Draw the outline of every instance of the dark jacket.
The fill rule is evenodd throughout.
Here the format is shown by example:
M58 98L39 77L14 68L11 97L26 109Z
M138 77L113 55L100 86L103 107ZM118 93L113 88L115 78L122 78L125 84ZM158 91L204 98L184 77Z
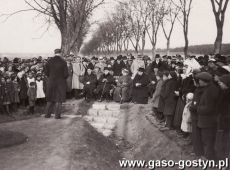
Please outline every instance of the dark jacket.
M177 86L178 84L177 79L171 79L167 81L165 85L165 89L162 93L162 96L165 104L163 114L166 115L174 115L177 102L178 97L175 95L175 91L177 91Z
M211 83L206 87L204 87L204 89L203 93L200 98L200 102L199 102L197 107L198 121L198 127L201 128L209 128L216 127L217 123L218 111L218 102L220 95L220 89L216 84L212 83Z
M221 95L218 106L218 109L217 109L220 115L219 116L219 129L226 130L230 130L230 89L226 90L221 90Z
M138 104L147 104L148 102L148 85L150 82L147 75L145 74L141 75L141 76L137 74L134 79L133 82L132 94L132 98L133 102L137 103ZM140 83L142 85L138 87L136 87L136 83Z
M112 69L114 73L114 76L121 76L122 74L122 69L125 68L126 68L126 66L122 60L119 65L116 60L112 68Z
M59 56L55 56L49 60L45 67L45 73L48 78L47 83L47 87L46 91L47 101L50 102L64 102L66 98L67 85L66 80L68 77L68 69L66 61L65 61Z

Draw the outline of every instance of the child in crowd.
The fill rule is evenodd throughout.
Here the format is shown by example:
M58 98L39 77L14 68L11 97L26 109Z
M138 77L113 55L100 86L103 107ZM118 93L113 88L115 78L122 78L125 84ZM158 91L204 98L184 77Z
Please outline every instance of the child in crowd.
M36 78L36 82L37 92L36 91L37 97L36 95L37 100L37 104L39 105L44 104L45 100L44 85L44 83L42 79L42 75L40 74L38 74Z
M37 94L36 83L34 82L30 82L30 85L28 89L27 96L28 94L29 106L29 112L30 114L34 114L34 110L36 99Z
M13 92L14 96L13 94L13 102L12 100L13 107L13 111L17 111L18 105L20 103L19 94L20 89L19 85L17 81L17 77L13 76L15 77L12 77L13 85L13 90L14 88Z
M193 99L193 93L188 93L186 97L186 103L183 113L182 120L181 129L184 133L184 135L182 136L186 137L190 136L190 135L192 132L192 122L190 109Z

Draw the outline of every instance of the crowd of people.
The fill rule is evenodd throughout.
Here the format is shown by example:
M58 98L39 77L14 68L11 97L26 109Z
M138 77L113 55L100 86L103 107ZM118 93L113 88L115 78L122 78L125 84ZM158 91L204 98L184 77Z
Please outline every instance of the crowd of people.
M66 80L66 84L63 84L64 92L61 102L63 102L66 94L69 99L73 97L77 99L84 98L88 102L97 100L99 101L132 102L138 104L144 104L151 103L153 110L153 114L158 122L162 125L161 130L175 130L183 137L191 140L195 155L199 157L204 157L211 160L222 159L229 155L230 103L230 57L220 55L210 56L206 55L202 56L190 56L185 59L181 55L171 56L161 56L157 54L152 61L148 56L129 54L125 56L120 55L116 57L80 57L71 55L64 58L65 63L62 63L61 59L56 62L66 65L63 76ZM56 76L49 79L50 74L49 69L54 66L50 60L41 58L23 59L16 58L11 61L6 58L0 61L0 74L1 78L0 89L0 109L1 114L10 114L16 111L19 106L25 107L28 106L28 113L34 113L34 105L45 104L45 98L56 95L51 93L53 86L47 86L52 79L56 84L60 84ZM62 74L57 66L54 70L56 75ZM217 134L222 136L221 141L217 142L216 138ZM218 150L216 148L218 142Z

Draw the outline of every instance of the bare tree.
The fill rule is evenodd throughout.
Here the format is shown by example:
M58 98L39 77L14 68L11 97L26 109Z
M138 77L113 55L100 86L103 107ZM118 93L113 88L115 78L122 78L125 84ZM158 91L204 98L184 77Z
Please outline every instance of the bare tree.
M64 55L68 55L71 51L76 53L79 52L81 46L83 42L83 40L87 33L89 28L89 18L92 14L92 13L96 8L104 3L104 0L24 0L29 7L29 9L24 10L20 10L8 15L7 18L20 12L30 11L32 10L38 12L38 15L44 15L49 24L52 22L54 22L59 30L61 35L61 48Z
M179 8L181 13L182 13L182 19L178 18L179 21L183 27L184 38L185 40L184 52L184 56L187 57L188 55L188 51L189 41L188 37L189 29L189 18L191 11L192 1L194 0L174 0L174 4Z
M157 39L159 29L162 22L162 20L165 15L165 5L164 7L165 0L148 0L148 10L149 12L148 19L150 27L150 28L146 30L149 38L152 45L152 58L155 58L156 53L156 49Z
M170 43L171 37L174 27L177 17L179 13L179 8L175 6L172 2L173 1L169 1L166 8L166 13L167 13L164 18L163 18L161 23L164 35L167 41L167 55L171 54L170 53ZM167 30L167 26L168 28L168 33Z
M222 40L223 34L223 29L225 18L225 14L228 4L229 0L211 0L212 7L215 18L217 30L217 34L214 46L214 53L216 54L221 53Z

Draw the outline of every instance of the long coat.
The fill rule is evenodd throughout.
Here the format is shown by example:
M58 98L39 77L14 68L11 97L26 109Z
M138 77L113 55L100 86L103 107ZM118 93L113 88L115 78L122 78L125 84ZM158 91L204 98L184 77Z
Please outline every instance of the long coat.
M194 93L195 89L195 87L192 76L188 77L182 80L180 84L179 93L179 97L177 103L174 119L174 123L173 121L174 127L178 127L179 128L181 126L182 118L183 111L186 103L185 100L187 94L190 93Z
M48 98L46 98L48 102L64 102L66 98L66 90L67 86L66 84L66 80L68 76L68 69L66 61L65 61L59 56L55 56L49 60L45 67L45 73L48 79L47 81L46 96Z
M130 90L132 82L131 76L127 75L128 76L121 76L118 80L117 87L115 89L113 97L114 101L119 102L121 101L121 98L123 102L126 102L130 100Z
M154 108L158 108L159 104L160 96L161 88L162 90L163 81L164 80L160 79L157 84L156 87L156 89L153 95L153 99L152 97L153 102L153 106Z
M133 81L132 96L132 100L134 103L141 104L147 104L148 102L148 88L149 80L147 75L145 74L141 75L141 76L137 74L134 79ZM137 88L136 83L140 83L142 85L138 87Z
M220 88L216 85L213 83L212 83L205 87L202 95L201 96L199 103L197 107L198 123L198 127L201 128L212 128L217 126L218 108L218 103L220 96Z
M168 115L174 115L176 107L177 102L177 98L175 94L175 92L177 89L177 79L170 79L166 82L165 89L162 96L163 96L163 99L165 103L163 114L167 116Z
M72 84L73 70L73 69L71 62L68 66L68 77L66 81L67 81L67 92L71 92L72 90Z
M82 82L80 82L80 76L84 76L85 72L85 68L83 64L79 63L73 63L73 71L72 84L72 88L75 89L83 89L83 85L84 86Z

